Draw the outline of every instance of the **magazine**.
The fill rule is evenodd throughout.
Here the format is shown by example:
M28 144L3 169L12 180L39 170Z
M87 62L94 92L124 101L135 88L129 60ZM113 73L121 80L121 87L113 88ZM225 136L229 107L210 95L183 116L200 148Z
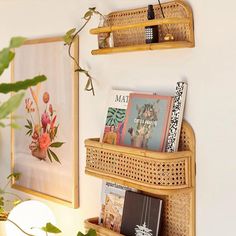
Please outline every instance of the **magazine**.
M104 210L104 217L103 226L112 230L119 233L120 231L122 217L124 202L124 196L120 196L116 194L111 193L106 196L106 198Z
M168 132L168 126L171 112L172 108L172 102L173 98L170 96L161 96L149 94L142 94L132 93L130 95L123 130L122 129L121 145L135 147L149 150L158 151L165 151L165 143Z
M108 100L110 100L109 101L105 122L105 127L102 133L100 140L102 142L112 144L120 144L122 130L123 128L125 116L129 98L129 94L133 92L131 91L115 90L112 90Z
M106 198L108 194L114 194L123 198L124 198L125 194L126 191L128 190L136 192L137 191L136 189L121 185L120 185L116 183L109 182L103 181L102 185L101 200L101 213L99 219L99 224L103 224L104 215L105 207Z

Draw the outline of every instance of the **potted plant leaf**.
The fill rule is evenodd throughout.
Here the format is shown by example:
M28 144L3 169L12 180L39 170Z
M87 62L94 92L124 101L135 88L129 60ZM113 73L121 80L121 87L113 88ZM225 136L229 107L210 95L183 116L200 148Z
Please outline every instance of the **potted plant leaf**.
M11 126L16 129L18 126L14 121L12 122L6 123L7 120L10 120L11 113L15 111L21 103L24 97L24 92L21 91L33 86L34 86L41 82L45 81L47 79L45 75L38 75L33 78L24 80L25 81L21 81L14 83L0 83L0 94L5 94L14 93L7 101L0 103L0 128L3 128L7 126ZM9 67L10 63L14 58L15 54L14 50L19 47L25 42L26 38L22 37L13 37L10 41L9 46L4 48L0 52L0 78L4 71ZM0 221L6 220L8 213L5 208L5 200L4 195L8 194L15 195L5 191L13 178L18 179L20 174L16 173L8 176L8 181L6 185L0 190ZM19 196L14 205L20 200Z

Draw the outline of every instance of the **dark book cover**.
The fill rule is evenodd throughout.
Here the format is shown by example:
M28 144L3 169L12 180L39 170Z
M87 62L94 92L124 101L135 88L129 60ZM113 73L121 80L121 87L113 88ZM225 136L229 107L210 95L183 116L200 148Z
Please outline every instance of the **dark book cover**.
M121 228L120 233L129 236L160 236L161 215L162 211L163 200L145 195L138 193L127 191L125 195L125 199L123 212Z

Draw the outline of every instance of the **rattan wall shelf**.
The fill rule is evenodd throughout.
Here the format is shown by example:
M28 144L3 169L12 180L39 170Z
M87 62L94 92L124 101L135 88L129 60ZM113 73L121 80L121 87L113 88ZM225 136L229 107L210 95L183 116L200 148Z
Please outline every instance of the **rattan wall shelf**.
M195 138L193 130L189 124L184 121L182 127L180 140L179 151L174 153L167 153L155 152L126 147L101 143L96 139L89 139L84 142L87 150L86 173L90 175L138 189L149 195L156 196L164 200L163 227L163 236L195 236ZM85 221L85 228L94 228L97 232L99 236L116 236L120 235L97 224L97 219L93 218Z
M147 8L141 8L123 11L113 12L108 15L108 19L109 27L102 27L89 30L91 34L98 34L107 32L112 33L113 37L114 47L94 50L92 50L92 54L96 55L123 52L146 50L168 49L173 48L187 48L194 47L193 15L191 7L183 1L178 0L161 4L166 18L162 18L160 7L159 5L154 5L155 15L157 19L147 21ZM152 26L155 25L159 25L159 43L149 44L145 44L145 26ZM171 33L174 37L174 41L165 41L164 38L167 33Z

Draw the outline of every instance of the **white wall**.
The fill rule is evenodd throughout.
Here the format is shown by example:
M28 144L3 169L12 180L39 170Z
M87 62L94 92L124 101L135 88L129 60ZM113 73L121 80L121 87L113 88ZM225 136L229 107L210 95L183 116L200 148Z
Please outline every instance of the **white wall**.
M80 206L76 211L55 203L45 201L55 213L59 224L65 236L76 235L77 230L82 228L84 219L98 214L100 204L99 200L101 181L84 174L85 160L85 151L83 142L85 138L99 136L102 128L105 105L108 92L111 87L157 91L161 93L174 93L175 82L183 79L187 81L189 85L185 117L191 124L195 131L197 143L197 236L207 236L234 235L235 230L236 206L235 202L236 196L236 160L233 150L235 144L236 120L236 107L234 102L236 98L235 88L236 84L235 80L236 68L235 63L236 51L234 23L236 19L234 12L236 5L235 0L229 0L225 5L213 0L206 1L190 1L194 14L196 47L192 49L183 49L146 52L139 52L101 56L92 56L89 51L97 46L96 37L88 34L89 28L97 25L97 18L82 32L80 42L80 59L81 65L89 68L95 79L96 96L94 97L83 91L85 81L82 75L80 81ZM0 48L6 45L11 36L20 35L31 37L53 36L62 34L68 29L82 24L81 18L86 9L90 6L96 6L101 12L106 13L111 11L145 5L157 2L153 0L129 0L123 1L101 0L97 1L67 0L0 0ZM0 131L0 179L2 184L9 172L10 166L10 133L8 128ZM9 81L9 72L5 72L3 79Z

